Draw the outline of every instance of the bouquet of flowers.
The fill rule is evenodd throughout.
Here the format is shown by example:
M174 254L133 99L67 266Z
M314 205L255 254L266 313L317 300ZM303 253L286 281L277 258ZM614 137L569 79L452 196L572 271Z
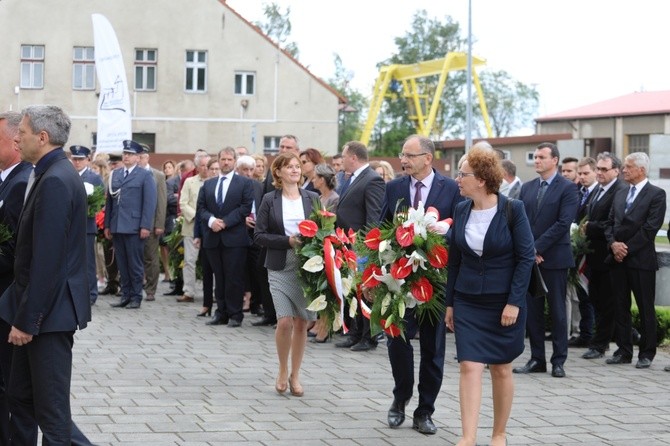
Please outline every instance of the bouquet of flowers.
M298 273L302 288L309 303L307 309L318 313L318 316L326 321L326 326L333 331L338 331L341 327L345 333L349 330L343 322L344 311L347 297L351 292L354 282L357 262L355 252L349 248L356 240L356 234L351 229L347 234L340 228L335 229L335 214L325 209L321 209L319 201L315 201L312 212L309 218L299 223L299 231L301 235L302 243L296 250L301 266Z
M577 287L581 287L584 291L588 290L588 283L586 259L585 255L592 252L589 241L581 229L585 221L586 217L578 224L572 223L570 230L570 236L572 252L575 262L576 268L570 268L568 274L568 281L570 285Z
M105 205L105 188L102 186L94 186L90 183L84 181L84 185L86 192L87 196L88 210L88 217L91 218L95 217L98 213Z
M417 318L430 317L434 323L438 323L445 305L438 296L443 295L446 287L448 254L445 237L428 229L434 225L442 225L445 233L453 220L449 219L439 222L439 214L435 208L429 207L425 212L422 202L417 209L410 208L407 212L396 213L392 222L370 229L356 247L359 257L367 257L360 279L360 283L365 292L367 298L374 303L371 310L359 296L359 305L365 316L370 318L372 334L383 330L392 337L400 335L404 338L404 316L407 308L416 308Z

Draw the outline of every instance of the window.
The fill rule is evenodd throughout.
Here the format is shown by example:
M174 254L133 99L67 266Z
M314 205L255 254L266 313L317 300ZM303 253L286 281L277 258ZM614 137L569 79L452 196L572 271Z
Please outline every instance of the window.
M186 69L185 90L188 92L205 92L206 90L207 51L194 51L190 50L186 52Z
M156 79L157 57L157 49L135 49L135 91L156 91Z
M278 153L281 136L265 136L264 139L264 155L275 155Z
M43 45L21 45L20 84L21 88L32 89L39 89L43 88L44 80L44 67L45 49Z
M628 153L639 152L649 153L649 135L628 135Z
M237 72L235 75L235 95L255 95L255 73L249 72Z
M74 47L73 52L73 90L95 90L95 70L94 47Z

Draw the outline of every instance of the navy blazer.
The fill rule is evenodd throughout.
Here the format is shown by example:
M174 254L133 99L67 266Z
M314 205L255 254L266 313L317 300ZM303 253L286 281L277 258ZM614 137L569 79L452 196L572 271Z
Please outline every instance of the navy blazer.
M254 242L258 245L267 249L265 260L265 267L270 270L280 270L284 269L286 261L286 251L292 248L289 242L290 237L286 235L283 220L282 193L281 189L265 194L257 212L256 225L254 233ZM312 211L312 202L318 199L318 195L313 192L300 189L305 217L308 219Z
M110 228L112 234L116 233L123 234L139 234L141 228L153 231L155 214L157 205L157 188L151 172L137 165L124 179L124 167L115 169L110 176L110 185L107 193L105 217L105 228Z
M5 224L12 233L12 238L0 244L0 293L4 291L9 285L13 279L16 239L19 217L22 210L26 187L29 176L33 169L30 163L22 161L15 166L4 181L0 185L0 223Z
M61 148L50 152L37 163L34 182L25 202L19 222L16 246L15 280L0 299L0 317L8 323L29 334L36 335L49 332L71 332L85 327L91 319L90 300L86 263L87 259L85 239L86 231L87 200L81 179Z
M614 241L624 242L628 249L628 253L623 262L627 267L645 270L659 270L655 246L655 237L662 225L666 209L666 191L648 182L638 193L629 210L625 212L626 202L629 186L618 190L614 197L605 232L608 250ZM614 259L610 256L605 262L613 263Z
M230 179L230 183L223 203L220 207L216 202L215 190L219 180L219 176L207 179L203 184L198 195L196 216L204 226L201 227L204 229L202 247L208 249L216 248L220 246L227 247L247 247L250 243L246 228L245 219L251 212L254 190L251 179L235 174ZM222 231L213 232L209 226L210 217L222 219L226 227Z
M425 208L431 206L437 208L441 220L447 218L453 217L456 205L463 200L455 181L440 174L434 170L435 175L430 190L429 194L426 199ZM412 205L410 195L410 176L403 176L387 183L381 211L381 221L391 221L396 213L396 206L398 206L398 211L407 209ZM402 200L399 205L397 203Z
M570 228L576 214L579 203L578 193L576 184L557 174L547 189L539 209L537 207L537 197L540 186L540 181L539 177L523 184L519 198L524 204L535 242L536 253L542 256L544 260L541 266L548 269L561 269L575 267L570 240Z
M473 204L469 199L457 205L454 217L454 224L450 234L447 288L447 306L453 306L455 292L477 295L498 294L509 294L507 304L525 308L531 270L535 257L532 233L523 205L519 200L512 200L513 217L512 219L513 227L509 229L506 208L507 198L499 193L497 211L486 233L481 257L474 252L466 242L465 229Z
M88 167L80 174L80 176L83 182L88 183L96 187L100 186L104 188L104 184L101 176L94 172ZM94 217L87 217L87 234L97 234L97 229Z

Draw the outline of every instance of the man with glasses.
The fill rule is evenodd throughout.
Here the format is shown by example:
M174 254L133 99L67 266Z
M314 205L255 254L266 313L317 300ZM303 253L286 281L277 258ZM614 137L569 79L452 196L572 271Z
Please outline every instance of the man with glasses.
M388 426L395 429L405 421L405 407L412 396L414 388L414 365L412 341L418 331L421 355L419 370L418 405L413 414L413 428L423 434L435 434L437 430L431 418L435 408L435 401L442 385L445 350L445 336L444 313L433 321L429 317L419 321L413 309L407 309L404 317L406 329L405 337L387 337L388 353L395 384L393 391L394 398L387 415ZM440 219L451 218L456 205L462 199L455 181L442 175L433 168L435 148L431 139L418 135L412 135L406 139L399 155L402 167L406 175L388 182L381 212L381 221L392 221L397 206L399 212L412 207L417 208L421 202L426 208L432 206L438 210Z
M621 163L617 157L607 152L603 152L597 156L596 169L597 188L592 192L593 198L588 206L586 220L581 226L581 230L588 239L591 252L586 255L586 262L589 267L590 273L588 288L589 298L594 308L595 316L595 332L588 345L589 349L581 356L585 359L595 359L603 357L614 334L614 315L615 307L611 301L613 293L610 275L610 266L604 262L609 253L605 236L605 229L614 197L619 190L627 189L623 181L618 179Z
M566 304L567 270L575 265L570 242L570 228L576 214L579 202L576 184L558 174L558 163L560 156L557 146L552 143L541 143L534 152L535 170L540 176L523 184L519 198L524 204L535 242L536 260L548 289L547 301L549 306L553 352L551 359L553 377L560 378L565 377L564 364L567 358L568 346ZM525 366L512 369L514 373L546 373L544 299L528 296L527 331L530 339L531 357Z

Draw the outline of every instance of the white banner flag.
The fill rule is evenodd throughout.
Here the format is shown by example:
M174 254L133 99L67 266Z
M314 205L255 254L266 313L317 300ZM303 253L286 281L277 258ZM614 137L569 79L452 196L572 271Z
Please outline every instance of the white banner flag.
M122 56L116 35L113 28L107 19L102 14L92 14L94 37L96 71L100 85L100 91L97 116L97 137L96 152L121 154L123 146L122 141L132 139L131 115L128 85Z

